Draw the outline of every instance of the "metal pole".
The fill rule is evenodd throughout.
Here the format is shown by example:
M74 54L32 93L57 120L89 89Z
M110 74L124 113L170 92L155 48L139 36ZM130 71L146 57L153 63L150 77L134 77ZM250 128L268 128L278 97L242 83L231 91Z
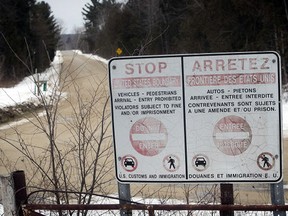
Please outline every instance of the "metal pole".
M270 185L271 193L271 199L272 205L285 205L284 196L283 181L282 179L279 183L273 184ZM286 212L284 211L273 211L273 215L276 216L286 216Z
M234 204L233 189L233 184L220 184L221 198L221 204L224 205L232 205ZM220 216L234 216L234 211L228 210L224 210L226 211L220 211Z
M130 204L131 198L130 189L130 185L128 184L123 184L119 182L118 183L118 187L119 199L119 203L122 205L126 204ZM120 215L123 216L132 216L132 210L127 210L121 209L120 211Z

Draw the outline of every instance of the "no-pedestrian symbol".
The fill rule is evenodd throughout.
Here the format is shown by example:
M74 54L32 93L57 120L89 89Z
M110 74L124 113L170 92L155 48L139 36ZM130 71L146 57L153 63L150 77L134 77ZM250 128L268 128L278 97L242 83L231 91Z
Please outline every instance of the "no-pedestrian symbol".
M180 165L180 161L179 157L173 154L169 155L166 155L168 156L164 157L163 161L163 165L166 170L170 172L173 172L179 169Z
M275 158L271 153L267 152L264 152L260 154L257 159L257 163L260 169L265 170L269 170L273 168L275 163Z

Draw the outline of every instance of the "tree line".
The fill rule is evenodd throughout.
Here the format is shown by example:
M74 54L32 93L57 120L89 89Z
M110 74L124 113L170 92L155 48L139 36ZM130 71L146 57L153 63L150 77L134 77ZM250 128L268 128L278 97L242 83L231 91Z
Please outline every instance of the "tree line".
M60 33L60 29L54 17L51 13L50 6L43 1L39 2L35 0L27 0L23 1L15 0L1 0L0 3L0 81L2 82L14 80L18 80L36 71L36 67L40 73L48 67L55 54Z
M116 55L117 47L123 51L122 55L172 54L183 53L199 53L222 52L276 50L282 57L283 82L287 83L288 33L288 8L285 0L257 0L253 1L245 0L128 0L124 3L113 0L93 0L86 4L82 12L85 23L83 38L85 42L85 52L96 53L106 58L110 58ZM60 33L60 28L51 12L49 4L32 0L21 1L17 0L0 0L0 80L9 80L23 77L32 72L37 68L39 72L45 70L54 56Z
M117 2L114 0L91 0L91 3L86 4L82 11L85 22L85 34L84 38L88 45L89 52L95 52L104 57L109 58L115 56L117 48L121 48L123 51L122 55L170 54L183 53L199 53L222 52L249 51L260 51L275 50L281 55L282 61L283 81L287 83L287 72L286 72L288 53L288 10L286 0L257 0L253 1L247 0L135 0L128 0L125 4Z

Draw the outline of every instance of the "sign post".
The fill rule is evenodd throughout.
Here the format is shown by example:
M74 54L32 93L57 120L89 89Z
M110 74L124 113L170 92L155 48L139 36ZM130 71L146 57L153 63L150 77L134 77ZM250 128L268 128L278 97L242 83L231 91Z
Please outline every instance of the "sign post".
M285 205L284 192L283 184L283 180L278 183L270 185L271 193L271 201L272 205ZM285 216L286 214L286 212L284 211L274 211L273 214L275 216Z
M225 183L242 182L246 183L257 182L276 183L282 179L282 159L281 100L280 56L274 52L266 52L222 53L191 55L177 55L122 57L111 59L109 63L109 73L115 154L116 176L119 181L124 183L141 182L188 182Z
M123 184L119 182L118 183L118 189L119 199L119 203L123 205L126 204L130 204L131 202L130 185L128 184ZM132 211L130 210L125 210L121 209L120 211L120 215L123 216L132 216Z

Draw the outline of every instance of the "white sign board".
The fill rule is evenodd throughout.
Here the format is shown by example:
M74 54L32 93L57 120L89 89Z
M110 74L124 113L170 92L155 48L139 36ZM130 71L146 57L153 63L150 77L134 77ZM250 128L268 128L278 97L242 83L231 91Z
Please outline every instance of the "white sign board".
M280 68L280 58L276 52L251 52L247 53L223 53L192 55L144 56L116 58L110 60L109 68L114 144L115 152L116 176L120 182L227 182L278 182L282 177L281 127Z

